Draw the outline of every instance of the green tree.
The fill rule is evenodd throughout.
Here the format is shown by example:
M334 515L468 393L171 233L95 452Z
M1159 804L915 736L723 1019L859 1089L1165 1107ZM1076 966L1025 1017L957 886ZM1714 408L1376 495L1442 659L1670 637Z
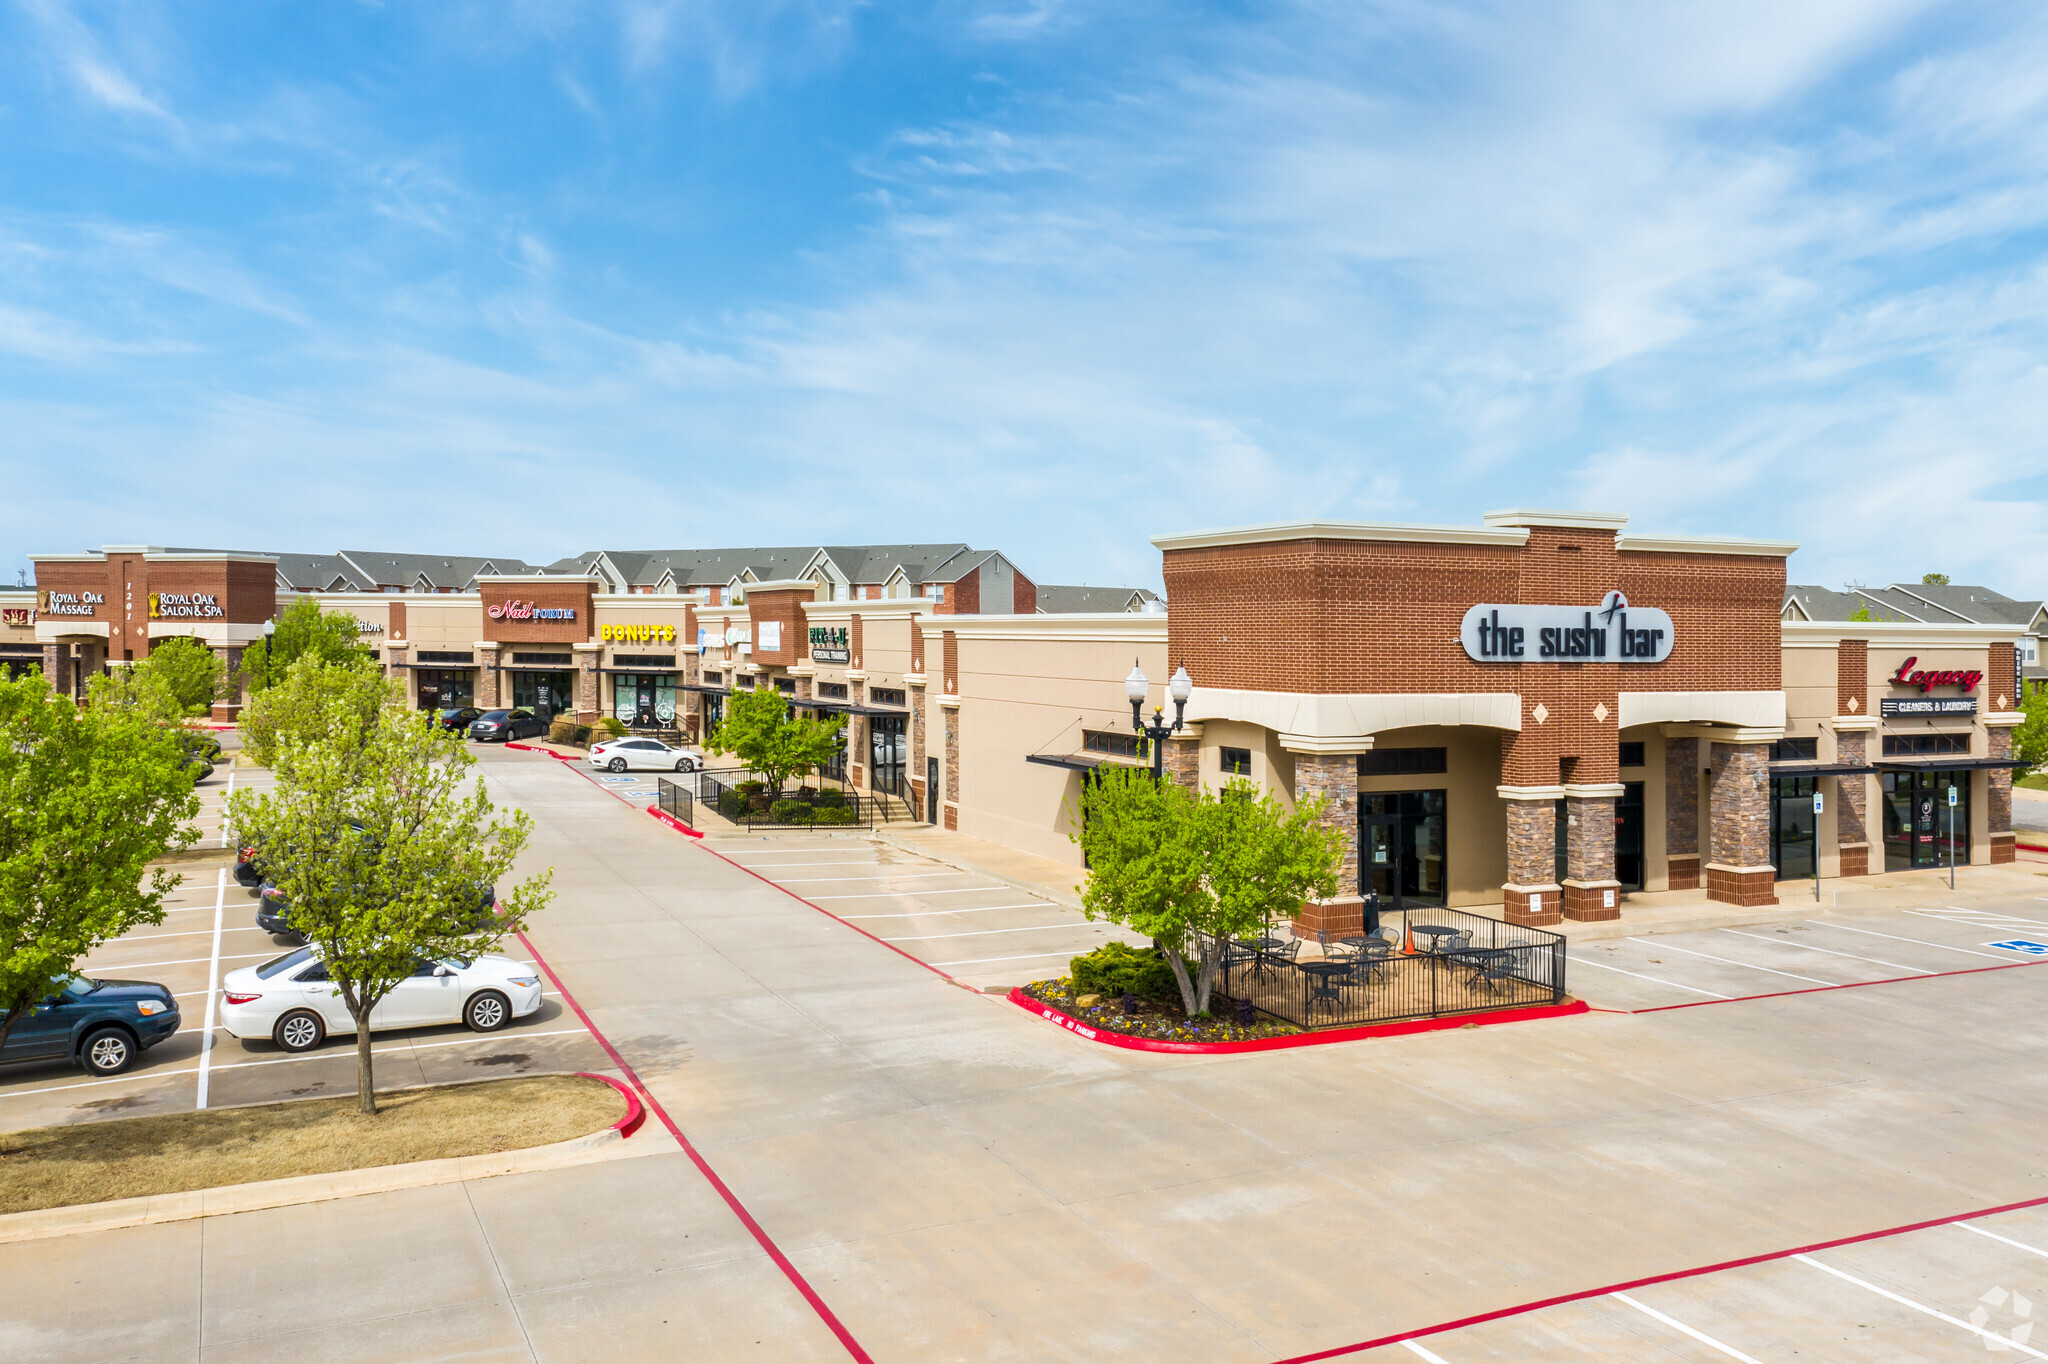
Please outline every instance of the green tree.
M283 770L297 751L324 737L359 749L377 722L379 712L398 703L401 689L397 680L385 678L375 660L363 658L334 662L308 654L296 660L281 678L263 691L253 693L239 720L245 750L256 764Z
M1945 586L1950 584L1950 576L1944 573L1930 572L1923 575L1921 582L1926 585L1932 585Z
M837 748L837 735L844 717L817 720L792 718L790 700L770 686L761 686L751 690L735 690L727 700L723 722L707 742L713 753L734 755L759 774L772 792L779 792L788 778L805 776L831 760Z
M421 962L473 957L524 924L549 898L552 867L506 892L503 884L530 837L531 817L522 811L499 814L481 779L470 779L474 760L466 749L437 739L431 714L379 706L366 732L288 737L280 754L278 787L272 792L237 791L230 799L230 822L242 838L262 841L265 863L290 910L290 922L316 948L356 1027L360 1113L377 1112L369 1017L380 1001ZM480 890L497 887L500 913L478 914Z
M1848 620L1852 622L1868 622L1874 619L1869 607L1866 603L1849 615Z
M2026 718L2011 730L2012 756L2014 760L2024 762L2028 766L2013 773L2015 781L2030 775L2048 763L2048 688L2037 687L2019 703L2018 708Z
M370 650L362 644L358 618L345 611L323 612L315 598L303 595L278 615L271 635L243 651L242 670L253 695L281 682L297 659L309 656L334 664L372 658Z
M209 711L212 703L222 695L225 679L225 665L214 651L199 641L188 637L174 637L153 645L147 657L133 664L131 668L156 674L176 699L184 716L205 716Z
M54 994L84 956L138 926L163 922L163 897L180 879L148 864L197 840L199 802L173 733L146 715L111 705L78 711L68 699L53 694L38 671L0 685L0 871L0 1046L29 1009Z
M1245 937L1281 915L1292 915L1308 897L1335 895L1343 836L1320 821L1325 806L1319 797L1301 801L1292 810L1248 782L1234 781L1223 790L1192 793L1172 782L1155 783L1145 770L1101 767L1083 789L1073 838L1084 850L1091 877L1081 893L1087 917L1121 923L1150 938L1172 967L1188 1015L1206 1012L1226 940ZM1188 958L1196 962L1196 976L1187 975Z

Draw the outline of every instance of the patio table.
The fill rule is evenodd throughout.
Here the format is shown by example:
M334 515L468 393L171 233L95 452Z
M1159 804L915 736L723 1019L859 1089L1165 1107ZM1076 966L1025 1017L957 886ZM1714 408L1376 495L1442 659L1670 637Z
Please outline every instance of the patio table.
M1351 963L1326 961L1299 962L1298 967L1308 979L1306 1003L1312 1013L1318 1001L1329 1001L1334 1010L1340 999L1335 979L1350 974Z

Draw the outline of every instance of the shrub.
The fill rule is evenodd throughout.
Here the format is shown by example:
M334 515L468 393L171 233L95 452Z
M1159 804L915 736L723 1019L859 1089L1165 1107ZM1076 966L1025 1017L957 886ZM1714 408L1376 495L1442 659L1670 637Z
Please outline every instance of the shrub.
M628 726L614 716L607 715L600 718L597 727L602 728L606 735L611 738L618 738L628 733Z
M843 790L836 788L828 788L821 791L817 798L817 804L822 807L845 807L847 803L847 796Z
M1179 1002L1179 986L1164 955L1156 949L1136 947L1113 940L1090 953L1071 959L1071 974L1075 994L1097 993L1112 999L1127 991L1142 1000L1164 1003Z
M720 813L728 819L738 822L746 808L745 798L736 792L727 790L718 797L717 807Z
M822 803L813 809L812 822L821 825L843 825L856 823L856 812L842 804Z
M803 801L791 799L773 801L769 812L771 820L776 823L797 824L807 824L812 822L812 807Z
M758 780L747 780L736 784L734 789L743 794L749 796L761 793L767 789L765 782Z

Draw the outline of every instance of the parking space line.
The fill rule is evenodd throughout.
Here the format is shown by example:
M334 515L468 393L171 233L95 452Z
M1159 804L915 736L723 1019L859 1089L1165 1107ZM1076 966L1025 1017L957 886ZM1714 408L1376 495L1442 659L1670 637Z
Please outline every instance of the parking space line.
M90 974L92 970L118 970L125 971L185 964L196 964L208 962L212 958L195 958L153 962L108 964L102 967L89 968L85 973ZM275 953L256 953L222 956L218 960L232 960L261 959L276 955Z
M219 974L220 952L223 922L226 871L222 868L218 874L212 956L209 968L195 1108L204 1110L208 1104L210 1058L214 1042L214 1016Z
M1852 928L1845 925L1833 925L1820 921L1806 921L1818 927L1831 927L1843 931L1907 942L1949 951L1989 958L2003 962L2010 962L2012 958L1991 953L1881 933L1870 930Z
M1903 970L1920 974L1936 974L1930 970L1897 964L1852 954L1817 948L1808 944L1750 933L1724 927L1721 931L1770 943L1778 943L1803 950L1883 965L1891 969Z
M1429 1364L1449 1364L1446 1360L1414 1341L1404 1341L1403 1344L1414 1354Z
M1053 929L1071 929L1081 926L1073 923L1059 923L1048 925L1029 926L991 930L981 930L942 934L890 938L882 939L886 942L920 941L970 936L980 936L1027 931L1041 931Z
M242 928L179 931L167 933L131 935L111 941L108 945L115 943L132 943L187 936L212 936L217 932L263 932L268 931L253 926ZM224 906L223 905L194 907L200 909L212 908L218 914Z
M842 876L827 878L797 878L781 879L776 883L786 885L820 883L840 883L852 881L871 880L935 879L951 876L958 876L972 874L956 870L950 871L901 875L888 875L868 877L862 876Z
M220 846L224 848L229 846L229 828L227 820L227 798L232 795L235 781L235 769L231 766L223 794L221 809L221 839Z
M1050 901L1035 901L1022 904L981 907L972 907L964 909L934 909L917 912L902 913L847 915L842 917L851 920L927 917L933 915L944 915L967 914L1024 908L1051 908Z
M854 899L863 898L891 898L909 894L913 892L877 892L867 893L804 897L816 901ZM998 884L986 887L952 888L914 892L922 895L930 895L972 893L1008 889L1005 885ZM780 887L782 882L770 882Z
M1572 958L1574 964L1591 966L1659 984L1694 993L1706 995L1716 1000L1729 1000L1731 997L1697 987L1688 986L1582 958Z
M1705 1345L1745 1364L1762 1364L1755 1358L1657 1310L1617 1290L1609 1296Z
M1966 1222L1959 1222L1954 1225L1963 1230L1969 1231L2044 1258L2048 1258L2048 1250L2040 1249L2006 1237Z
M586 1029L580 1028L513 1033L503 1031L438 1042L419 1043L401 1042L380 1049L373 1046L373 1055L382 1056L406 1050L431 1049L491 1040L503 1041L510 1037L540 1037L586 1033ZM162 1079L199 1074L199 1067L127 1074L105 1079L46 1087L38 1089L0 1092L0 1100L132 1081ZM213 1066L213 1070L218 1071L337 1058L354 1058L353 1046L348 1049L306 1054Z
M1050 957L1070 957L1077 954L1070 951L1052 951L994 958L960 960L928 963L936 967L946 967L1039 959Z
M803 863L772 863L742 864L754 869L771 868L806 868L853 865L880 866L885 864L868 858L833 862Z
M1913 1310L1940 1320L1976 1335L1997 1348L2008 1348L2034 1358L2048 1359L2048 1354L2006 1336L1994 1333L1829 1266L1805 1254L1794 1254L1791 1258Z
M1667 942L1654 944L1640 938L1632 937L1626 940L1662 950L1667 949L1760 972L1778 975L1818 985L1829 985L1833 982L1782 971L1679 947Z

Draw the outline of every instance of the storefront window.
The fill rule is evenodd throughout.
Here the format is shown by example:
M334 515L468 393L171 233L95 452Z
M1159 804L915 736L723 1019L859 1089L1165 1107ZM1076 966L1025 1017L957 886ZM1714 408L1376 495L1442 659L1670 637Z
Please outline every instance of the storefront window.
M1882 808L1886 871L1947 866L1952 852L1956 865L1969 864L1970 771L1959 771L1895 771L1882 773ZM1957 801L1951 820L1946 796L1951 785L1956 789Z
M613 678L613 716L634 729L673 729L676 720L675 680L673 674L616 674Z
M874 717L869 726L871 742L871 763L870 782L872 789L898 795L904 792L904 767L907 755L904 717Z
M1816 779L1810 775L1772 778L1772 862L1779 880L1808 879L1815 874L1816 842L1816 819L1813 807Z
M415 669L419 709L438 710L460 708L472 705L474 700L474 669Z
M1397 909L1410 905L1445 905L1447 882L1447 842L1446 793L1442 790L1360 794L1361 849L1361 890L1378 894L1387 907Z
M541 719L551 719L558 714L574 710L575 674L570 671L515 671L511 674L513 687L513 706L530 710Z

